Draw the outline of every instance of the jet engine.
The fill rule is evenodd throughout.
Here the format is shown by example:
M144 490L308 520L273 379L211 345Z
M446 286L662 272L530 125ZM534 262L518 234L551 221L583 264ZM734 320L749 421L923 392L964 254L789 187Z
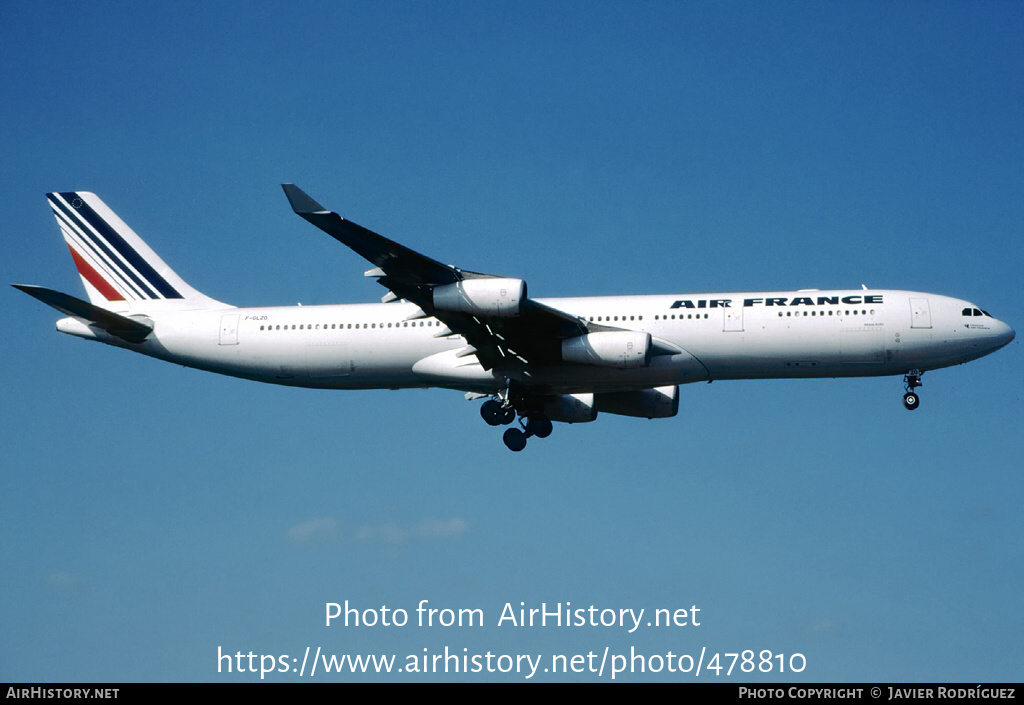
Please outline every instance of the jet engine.
M521 303L527 298L525 282L521 279L509 278L480 278L467 279L451 284L435 287L433 291L433 305L438 310L486 316L503 317L514 317L519 315Z
M640 331L601 331L563 340L561 348L563 362L586 364L604 367L613 367L623 369L633 369L649 365L651 357L651 334Z
M549 420L567 423L581 423L593 421L597 415L597 410L595 406L593 393L584 393L582 394L561 394L544 397L542 411L543 415Z
M613 414L652 419L657 418L668 418L677 415L679 402L678 385L662 387L635 391L600 393L596 395L596 404L599 411Z

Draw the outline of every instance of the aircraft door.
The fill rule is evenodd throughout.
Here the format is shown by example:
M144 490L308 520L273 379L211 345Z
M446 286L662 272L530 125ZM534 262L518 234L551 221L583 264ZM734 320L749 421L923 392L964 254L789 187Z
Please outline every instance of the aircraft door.
M923 329L932 328L929 304L928 299L924 298L910 298L911 317L911 328L921 328Z
M724 313L724 318L723 331L728 332L741 332L744 330L743 317L743 307L731 308L730 306L722 309Z
M221 319L219 345L238 345L238 330L239 314L224 314Z

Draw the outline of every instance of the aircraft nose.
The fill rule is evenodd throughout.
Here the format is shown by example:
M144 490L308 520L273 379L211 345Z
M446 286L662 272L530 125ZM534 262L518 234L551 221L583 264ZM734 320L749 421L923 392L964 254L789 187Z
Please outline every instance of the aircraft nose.
M1012 341L1015 337L1015 331L1008 325L1004 323L1006 329L1005 334L1005 343L1007 344Z
M996 338L998 343L998 347L1002 347L1010 343L1015 337L1015 331L1007 324L1001 321L997 321Z

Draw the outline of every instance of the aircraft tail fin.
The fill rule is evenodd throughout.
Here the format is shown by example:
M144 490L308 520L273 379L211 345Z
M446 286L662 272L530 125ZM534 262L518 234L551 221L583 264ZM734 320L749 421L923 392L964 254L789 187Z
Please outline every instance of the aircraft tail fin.
M179 276L126 224L95 194L83 191L46 194L91 303L107 309L128 310L151 307L170 309L196 309L222 307L226 305L204 295L190 286Z

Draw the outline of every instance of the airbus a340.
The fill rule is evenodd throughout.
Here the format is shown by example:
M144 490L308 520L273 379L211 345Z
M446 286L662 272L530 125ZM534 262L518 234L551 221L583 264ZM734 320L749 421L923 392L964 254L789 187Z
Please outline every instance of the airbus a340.
M13 285L66 315L56 323L59 331L199 369L267 383L314 388L347 389L439 387L463 391L469 399L487 399L479 409L486 423L496 426L514 424L504 432L504 443L513 451L523 450L529 436L547 437L554 422L591 422L599 412L646 418L670 418L678 412L680 384L713 380L904 375L906 409L916 409L922 373L974 360L1009 344L1015 331L970 302L935 294L872 289L539 299L530 298L524 280L470 272L431 259L328 211L291 183L284 190L294 212L372 263L367 275L389 290L380 304L239 308L211 299L188 285L94 194L87 192L50 193L47 197L87 292L89 302L42 286Z

